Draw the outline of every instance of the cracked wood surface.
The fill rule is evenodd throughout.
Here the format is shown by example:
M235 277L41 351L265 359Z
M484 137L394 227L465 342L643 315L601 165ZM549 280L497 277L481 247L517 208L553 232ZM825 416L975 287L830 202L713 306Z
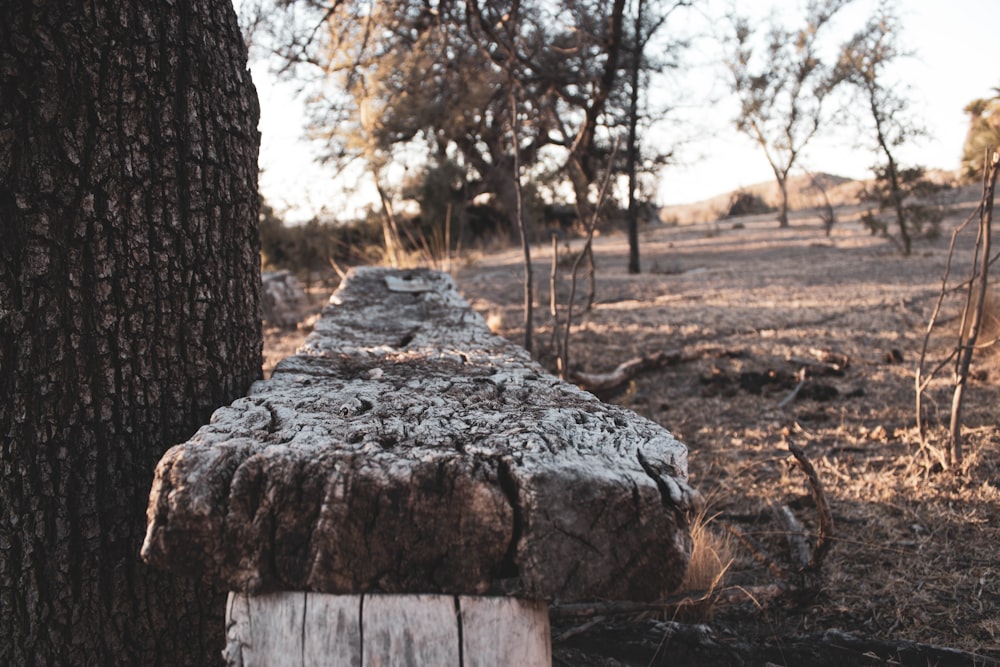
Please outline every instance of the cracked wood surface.
M566 601L593 598L652 600L680 584L692 548L685 514L699 498L687 484L686 448L662 427L547 374L522 348L491 334L444 273L366 268L352 270L299 353L279 363L270 380L255 383L247 396L220 410L187 442L173 447L160 459L151 491L142 557L153 566L216 578L240 593L301 590L329 593L431 593L516 596Z

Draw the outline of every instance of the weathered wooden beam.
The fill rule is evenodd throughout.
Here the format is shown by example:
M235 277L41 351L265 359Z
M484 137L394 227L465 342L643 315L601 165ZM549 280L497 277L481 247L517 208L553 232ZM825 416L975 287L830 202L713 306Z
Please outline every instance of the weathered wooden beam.
M652 601L670 592L682 579L691 549L685 514L698 497L686 483L686 449L663 428L620 407L610 405L546 373L522 349L494 335L460 297L448 276L430 271L397 272L368 268L350 273L300 352L279 364L270 380L256 383L245 398L219 410L192 439L169 450L158 465L151 493L143 558L154 566L216 578L237 592L302 591L356 595L368 593L494 595L566 601L598 598Z
M288 592L252 596L232 592L228 600L225 659L229 665L244 667L301 667L306 666L385 665L423 667L431 665L473 667L546 667L551 664L550 629L546 603L512 598L433 595L335 595L314 593Z

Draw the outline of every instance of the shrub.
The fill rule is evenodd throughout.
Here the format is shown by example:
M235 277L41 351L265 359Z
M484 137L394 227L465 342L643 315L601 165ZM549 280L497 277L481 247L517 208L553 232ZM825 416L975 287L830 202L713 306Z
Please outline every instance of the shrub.
M262 269L267 270L288 270L309 286L317 275L324 277L332 273L331 261L341 265L352 265L362 263L370 263L377 258L371 251L382 243L378 226L368 219L348 223L326 222L314 219L300 225L286 225L268 204L262 201L259 225Z
M949 186L933 182L927 177L923 167L899 168L896 174L897 191L893 186L891 175L887 166L879 166L874 169L876 179L859 193L859 201L871 207L861 216L861 220L873 234L885 236L901 247L904 254L909 254L911 240L919 238L934 239L940 237L940 224L945 212L938 199L940 195ZM899 240L892 236L889 230L893 217L898 227Z
M774 212L776 208L767 204L767 202L758 194L740 190L733 193L730 198L728 205L722 217L723 218L769 213Z

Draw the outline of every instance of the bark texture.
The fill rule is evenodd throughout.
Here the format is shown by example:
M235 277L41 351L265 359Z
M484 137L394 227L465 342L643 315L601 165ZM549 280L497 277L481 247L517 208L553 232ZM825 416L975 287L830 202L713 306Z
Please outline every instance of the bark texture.
M227 0L180 0L163 4L135 0L83 2L2 2L0 11L0 383L0 664L198 664L218 659L224 598L191 580L153 571L139 561L146 501L155 463L169 446L190 436L215 408L243 394L260 373L259 272L256 177L258 108L233 7Z
M490 334L484 322L458 295L447 275L427 271L397 272L363 268L350 273L299 353L279 364L270 380L255 384L248 396L217 412L192 440L171 449L160 461L151 493L143 558L158 567L210 576L243 593L299 589L327 593L410 593L499 594L565 600L597 597L642 600L656 599L680 583L689 559L690 542L685 513L698 497L686 484L686 448L661 427L546 374L521 348Z

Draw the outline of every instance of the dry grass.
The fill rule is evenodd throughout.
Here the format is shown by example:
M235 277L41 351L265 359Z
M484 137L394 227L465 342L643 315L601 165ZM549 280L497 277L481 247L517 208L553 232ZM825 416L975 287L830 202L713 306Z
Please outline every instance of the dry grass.
M752 537L778 561L792 563L783 529L770 508L788 505L814 540L817 515L807 483L783 445L791 441L804 449L816 467L834 516L833 546L824 565L821 593L809 603L720 605L696 610L729 636L781 638L815 635L834 627L872 638L911 639L1000 657L1000 381L984 355L976 359L966 396L963 469L945 474L921 448L914 429L913 372L929 313L937 296L947 251L946 240L919 242L911 258L902 258L885 240L873 237L857 222L857 207L843 206L830 238L814 212L794 213L790 229L778 231L771 215L746 218L741 229L701 224L683 218L678 226L655 226L642 233L643 275L626 274L624 238L605 234L595 247L599 278L596 308L580 317L572 335L574 363L590 373L608 370L626 359L666 349L685 349L695 360L641 375L624 392L606 398L666 426L689 447L690 478L711 498L712 512L694 523L696 549L687 586L692 590L765 586L775 578L740 545L726 542L723 527L731 524ZM463 296L510 340L521 340L520 250L511 249L486 255L456 275ZM941 442L947 428L951 392L947 376L927 391L930 442ZM838 353L849 361L840 373L822 374L814 350ZM781 378L793 378L804 365L812 369L802 395L780 408L791 387ZM536 338L543 363L550 330L546 308L537 308ZM932 347L934 359L947 354L957 334L953 331ZM959 201L945 226L957 223L975 206ZM541 266L550 261L545 246L532 252ZM539 285L537 303L547 304L547 285ZM775 380L755 387L752 378Z
M691 521L692 552L689 565L677 594L690 596L689 600L679 605L673 615L673 619L699 623L710 621L714 613L714 593L724 582L726 573L735 560L732 536L714 521L718 515L710 515L703 508Z
M662 269L630 277L625 269L625 239L607 235L597 244L598 304L578 321L572 337L574 363L587 372L602 372L630 358L669 349L682 349L696 360L640 375L622 392L606 398L666 426L688 445L691 479L713 498L713 518L695 544L709 546L725 524L740 528L786 568L792 563L783 525L773 517L772 506L788 505L814 542L818 526L811 491L783 444L790 441L803 448L816 467L833 512L833 546L824 564L821 593L807 604L726 603L702 612L727 632L750 639L814 635L835 627L869 637L915 640L1000 656L1000 492L1000 381L977 359L966 397L965 420L966 462L958 474L944 473L919 445L914 428L913 373L926 323L938 293L947 253L947 240L919 242L912 258L902 258L886 240L871 236L857 221L858 208L843 206L830 238L814 211L796 212L789 230L777 230L772 214L741 219L742 228L689 222L652 228L642 233L643 266ZM516 251L485 257L474 270L458 274L463 295L481 312L504 313L502 335L519 341L520 310ZM732 561L718 587L751 589L773 583L775 574L756 562L742 545L732 544L696 552L690 588L704 590L722 565ZM942 442L950 409L950 381L944 377L927 392L931 442ZM844 369L826 374L814 351L837 353L849 361ZM539 310L536 328L540 360L546 362L547 314ZM803 393L782 408L802 366L811 368ZM957 224L976 206L977 191L971 203L958 202L946 225ZM933 359L941 359L955 343L953 333L933 345ZM547 286L541 285L537 302L547 303ZM537 250L539 264L549 261L544 247Z
M731 535L723 529L719 529L713 522L717 515L709 515L703 510L694 517L691 523L691 534L693 545L690 563L683 582L678 592L712 592L722 582L726 572L733 562L733 547Z

